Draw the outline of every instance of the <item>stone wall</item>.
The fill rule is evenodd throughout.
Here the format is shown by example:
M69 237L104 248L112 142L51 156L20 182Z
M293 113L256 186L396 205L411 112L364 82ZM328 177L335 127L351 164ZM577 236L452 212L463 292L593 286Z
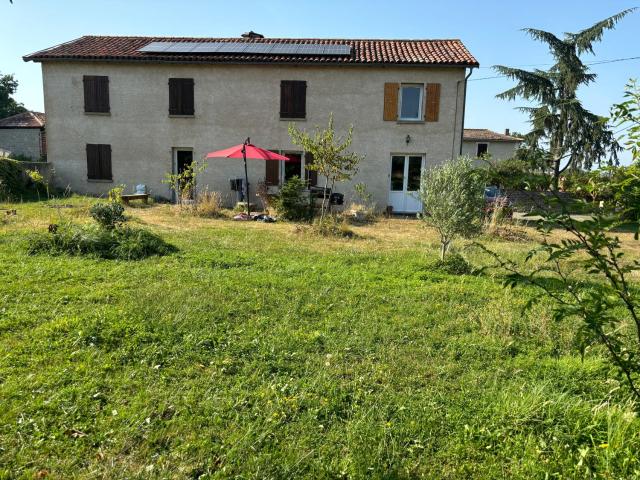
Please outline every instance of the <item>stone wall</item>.
M0 128L0 149L11 152L12 155L23 155L31 158L32 160L37 161L41 158L41 130L38 128Z

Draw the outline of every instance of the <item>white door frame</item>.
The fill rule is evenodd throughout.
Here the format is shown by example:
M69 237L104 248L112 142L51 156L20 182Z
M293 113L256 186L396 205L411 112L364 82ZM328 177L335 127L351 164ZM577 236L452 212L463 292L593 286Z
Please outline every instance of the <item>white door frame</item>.
M388 201L389 205L394 206L394 212L403 213L418 213L420 209L416 210L412 209L408 211L407 206L407 201L408 197L413 196L414 192L407 191L408 184L409 157L421 157L421 174L425 167L425 161L426 155L422 153L401 153L397 152L392 154L389 156L388 169L388 190L389 188ZM391 182L393 157L404 157L403 183L403 187L402 191L391 191ZM404 197L401 202L403 206L401 210L396 209L390 197L395 194L396 196L403 195Z

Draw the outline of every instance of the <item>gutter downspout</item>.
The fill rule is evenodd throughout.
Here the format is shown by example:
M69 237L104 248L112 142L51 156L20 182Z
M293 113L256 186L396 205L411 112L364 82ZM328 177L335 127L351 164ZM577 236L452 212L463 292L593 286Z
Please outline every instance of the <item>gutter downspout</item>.
M472 75L474 67L471 67L469 73L465 76L464 81L464 90L463 99L462 114L462 118L460 136L460 144L459 155L462 155L463 142L464 132L465 117L466 107L467 83L468 79Z

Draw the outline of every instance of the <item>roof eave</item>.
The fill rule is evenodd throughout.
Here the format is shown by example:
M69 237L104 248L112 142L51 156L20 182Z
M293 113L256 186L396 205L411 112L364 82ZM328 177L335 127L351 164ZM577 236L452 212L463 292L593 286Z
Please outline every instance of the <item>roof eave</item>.
M479 67L479 63L462 62L458 63L453 62L433 63L401 62L343 62L337 61L317 62L285 61L281 60L267 61L242 61L234 60L226 61L180 60L139 58L121 57L91 57L59 56L53 57L28 55L22 57L25 62L31 61L35 63L54 62L110 62L133 63L162 63L185 64L222 65L299 65L322 66L394 66L417 67L445 67L468 68L475 68Z

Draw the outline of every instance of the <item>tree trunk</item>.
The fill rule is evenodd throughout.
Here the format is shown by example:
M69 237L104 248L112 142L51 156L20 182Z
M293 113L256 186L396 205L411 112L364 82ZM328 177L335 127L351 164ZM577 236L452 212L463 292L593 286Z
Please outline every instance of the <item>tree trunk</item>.
M322 223L324 219L325 213L325 206L327 198L327 190L329 179L325 175L325 184L323 192L323 198L322 202L321 211L320 223Z
M441 243L440 258L441 261L444 261L446 253L447 253L449 247L450 241L451 240L447 240L441 239Z
M554 158L553 163L553 170L551 186L551 190L558 192L559 188L560 164L560 159L558 159Z

